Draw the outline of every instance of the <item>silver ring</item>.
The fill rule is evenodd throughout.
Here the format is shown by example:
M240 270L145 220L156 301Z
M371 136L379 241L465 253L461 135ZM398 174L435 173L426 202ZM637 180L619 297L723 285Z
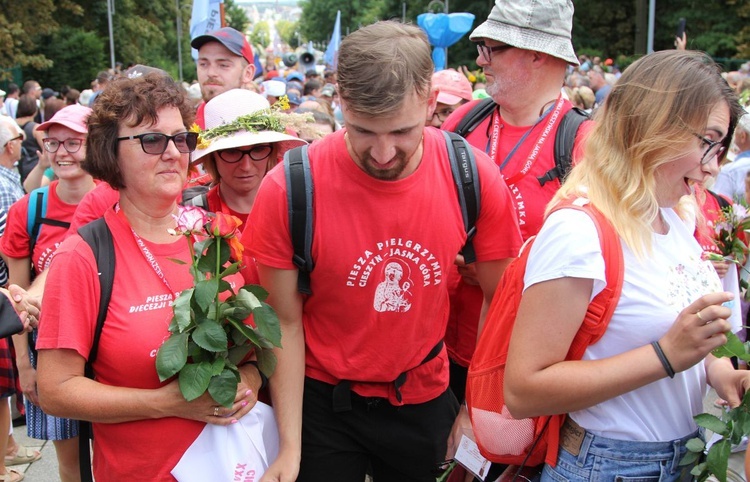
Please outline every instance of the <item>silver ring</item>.
M696 315L701 321L705 323L706 322L702 317L700 312L699 310L696 314Z
M218 417L219 415L219 407L218 406L214 407L214 409L213 416Z

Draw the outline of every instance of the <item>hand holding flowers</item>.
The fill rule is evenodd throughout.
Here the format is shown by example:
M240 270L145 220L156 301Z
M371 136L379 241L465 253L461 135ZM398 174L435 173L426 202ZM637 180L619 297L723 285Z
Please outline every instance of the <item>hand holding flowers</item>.
M221 213L210 214L197 207L183 207L177 217L177 226L170 234L188 237L192 260L190 270L196 285L181 292L174 301L173 316L169 326L170 336L159 349L156 359L157 372L162 382L177 375L181 392L187 401L194 400L207 391L219 405L230 407L234 401L240 377L237 365L246 361L254 350L260 370L265 376L271 376L277 360L271 349L281 346L281 336L278 318L272 308L264 302L268 294L261 286L247 284L235 292L225 278L239 272L242 261L242 245L237 238L237 229L242 222L235 217ZM253 315L253 325L244 324L249 315Z

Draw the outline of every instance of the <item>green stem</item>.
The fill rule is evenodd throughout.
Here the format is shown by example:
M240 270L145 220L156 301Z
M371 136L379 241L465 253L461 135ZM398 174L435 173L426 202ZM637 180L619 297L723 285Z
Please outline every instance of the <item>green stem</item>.
M216 263L215 278L220 281L221 269L221 238L215 238L216 246ZM216 314L216 320L218 324L220 322L219 311L218 307L220 306L219 301L220 290L217 290L216 298L215 303L217 307Z
M196 259L194 246L195 238L193 234L187 234L186 237L188 241L189 250L191 258L191 262L193 267L192 273L194 278L194 284L197 284L199 280L198 275L199 272L197 266L198 263Z

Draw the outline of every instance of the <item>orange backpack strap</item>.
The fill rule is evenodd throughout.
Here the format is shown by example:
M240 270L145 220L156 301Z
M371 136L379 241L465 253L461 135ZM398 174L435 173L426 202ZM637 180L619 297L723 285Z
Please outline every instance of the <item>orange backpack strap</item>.
M576 209L587 213L593 221L599 237L605 268L606 287L595 297L589 305L583 322L570 347L566 360L580 360L588 346L597 342L604 334L621 295L624 276L624 265L622 248L619 236L609 221L594 207L584 198L579 198L559 204L552 212L566 208ZM548 429L548 447L545 462L553 466L556 462L559 445L559 433L566 415L552 416Z

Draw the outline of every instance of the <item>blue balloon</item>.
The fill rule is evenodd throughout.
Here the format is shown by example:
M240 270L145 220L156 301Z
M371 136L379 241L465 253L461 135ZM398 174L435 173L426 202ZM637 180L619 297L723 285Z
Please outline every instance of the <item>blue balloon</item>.
M417 18L418 25L427 33L430 44L435 47L446 48L456 43L462 37L471 30L475 16L470 13L461 12L449 14L441 13L436 14L430 13L420 14Z
M446 69L446 58L445 49L441 47L433 48L432 54L432 58L435 68L435 72Z

